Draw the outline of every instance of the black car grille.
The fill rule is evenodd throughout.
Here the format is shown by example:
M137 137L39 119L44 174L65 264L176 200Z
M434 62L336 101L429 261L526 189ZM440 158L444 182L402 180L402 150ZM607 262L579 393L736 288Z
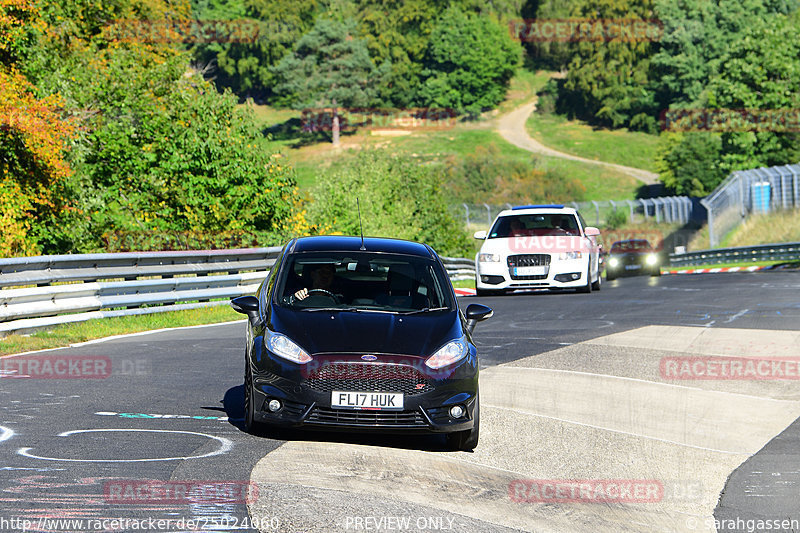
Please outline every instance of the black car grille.
M358 410L336 409L320 407L315 407L305 421L310 424L333 425L349 425L379 427L427 427L428 425L422 414L418 411L374 411Z
M325 365L307 377L306 384L314 390L322 392L340 391L391 392L398 392L411 396L424 393L433 389L432 381L415 368L409 365L388 364L331 363Z
M514 275L514 268L517 267L540 266L550 266L550 254L523 254L521 255L510 255L507 259L507 263L509 270L509 274L512 280L539 280L546 279L548 275L536 275L520 276Z

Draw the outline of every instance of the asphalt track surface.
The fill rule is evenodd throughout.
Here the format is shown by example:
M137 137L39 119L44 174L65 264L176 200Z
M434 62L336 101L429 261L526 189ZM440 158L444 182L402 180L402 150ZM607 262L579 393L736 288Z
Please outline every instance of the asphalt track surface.
M29 531L432 531L748 531L748 520L800 519L800 421L800 391L795 380L673 380L659 372L664 358L689 356L800 357L800 272L784 272L621 278L591 294L533 293L487 298L461 297L461 306L478 301L495 308L495 317L477 327L475 338L481 352L482 440L474 453L445 451L442 438L287 432L252 437L242 431L244 322L148 333L8 359L0 378L0 531L22 531L22 521ZM654 499L610 503L560 497L544 503L528 501L532 494L514 490L518 480L586 480L605 486L612 480L656 481L663 491ZM23 374L29 361L47 356L110 362L110 375L64 379L21 378L10 362L18 358ZM167 485L190 491L187 498L157 492ZM95 519L95 523L55 523L49 519Z

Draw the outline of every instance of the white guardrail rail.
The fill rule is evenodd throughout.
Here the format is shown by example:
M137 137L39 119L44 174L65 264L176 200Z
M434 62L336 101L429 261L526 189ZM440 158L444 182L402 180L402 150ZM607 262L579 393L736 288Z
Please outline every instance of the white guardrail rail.
M230 298L254 293L273 265L281 247L229 250L145 252L61 255L0 259L0 337L13 333L25 333L44 327L99 318L154 313L227 304ZM472 279L475 275L474 263L471 259L441 258L452 280Z

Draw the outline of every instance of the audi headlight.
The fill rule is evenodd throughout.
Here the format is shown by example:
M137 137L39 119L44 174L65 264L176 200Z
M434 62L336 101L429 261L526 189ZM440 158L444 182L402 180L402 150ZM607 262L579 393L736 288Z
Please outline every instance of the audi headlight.
M465 357L469 351L467 343L464 337L447 343L443 346L433 355L424 362L430 369L438 369L456 363Z
M608 263L610 267L617 267L619 264L619 260L615 258L611 258Z
M656 264L657 262L657 258L655 254L648 254L646 258L646 263L651 266Z
M480 253L478 257L479 262L500 262L501 259L499 254L489 253Z
M569 252L561 252L559 255L559 260L578 259L582 258L582 252L580 251L573 251Z
M267 332L266 345L270 351L280 357L296 363L307 363L313 359L306 352L290 339L284 335L272 332Z

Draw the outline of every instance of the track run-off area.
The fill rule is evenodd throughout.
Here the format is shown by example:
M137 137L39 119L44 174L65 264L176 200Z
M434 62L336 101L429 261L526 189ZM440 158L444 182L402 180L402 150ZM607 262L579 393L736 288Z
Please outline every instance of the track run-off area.
M268 531L291 532L402 531L555 531L560 532L745 531L769 520L769 531L792 531L800 520L800 387L800 273L791 270L617 279L591 294L529 293L486 298L460 297L460 306L479 301L495 309L494 317L478 325L473 337L480 351L481 438L474 453L446 451L442 437L282 431L253 436L242 431L245 321L122 336L51 351L0 358L0 531ZM43 372L46 364L72 375Z

